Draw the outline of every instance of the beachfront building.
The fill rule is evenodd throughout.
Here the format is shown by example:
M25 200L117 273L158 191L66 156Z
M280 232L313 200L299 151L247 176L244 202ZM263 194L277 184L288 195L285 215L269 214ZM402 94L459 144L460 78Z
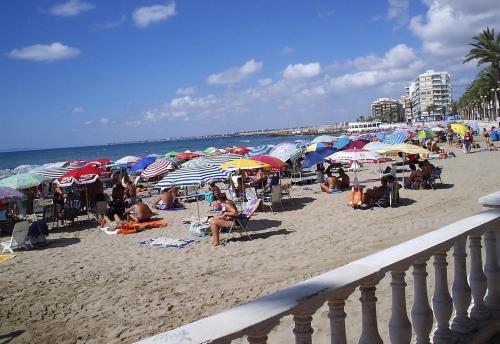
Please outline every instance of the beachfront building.
M415 80L406 87L406 96L409 97L409 105L412 118L420 121L435 120L439 117L451 111L452 99L452 88L450 80L450 76L448 72L437 72L433 70L429 70L424 73L419 75Z
M376 131L376 130L380 128L382 122L378 121L371 121L369 122L349 122L348 125L348 129L347 129L349 133L364 132Z
M404 120L403 106L398 100L387 98L380 98L372 103L371 108L371 117L375 119L385 123L400 122Z

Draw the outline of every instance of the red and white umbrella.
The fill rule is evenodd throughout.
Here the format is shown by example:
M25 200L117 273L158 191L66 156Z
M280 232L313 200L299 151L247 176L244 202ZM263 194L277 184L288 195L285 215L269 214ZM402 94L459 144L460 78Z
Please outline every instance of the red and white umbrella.
M70 186L75 183L78 184L90 184L94 182L99 178L109 178L110 172L100 167L89 165L69 171L55 181L59 186L64 187Z
M349 149L347 150L339 151L334 153L324 159L333 162L345 162L354 163L352 162L361 163L379 163L387 160L376 152L362 149Z
M130 165L134 164L140 160L141 160L141 158L136 156L126 156L116 161L115 162L116 165Z
M159 159L150 165L142 171L141 176L144 180L147 180L154 177L164 174L173 169L174 169L172 162L164 159Z

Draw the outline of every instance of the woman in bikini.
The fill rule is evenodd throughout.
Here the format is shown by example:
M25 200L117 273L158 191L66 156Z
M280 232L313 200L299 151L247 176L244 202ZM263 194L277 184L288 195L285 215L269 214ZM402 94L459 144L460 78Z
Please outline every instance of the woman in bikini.
M219 237L219 232L220 228L228 227L232 225L234 220L239 214L236 206L234 202L230 200L228 200L225 193L220 193L219 199L224 205L223 211L217 216L209 220L210 225L210 229L212 236L212 242L211 242L214 246L218 246L220 244Z

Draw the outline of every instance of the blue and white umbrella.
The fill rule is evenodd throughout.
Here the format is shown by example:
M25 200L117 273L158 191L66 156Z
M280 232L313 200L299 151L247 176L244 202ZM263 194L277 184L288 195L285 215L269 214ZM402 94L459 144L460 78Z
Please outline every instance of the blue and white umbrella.
M340 150L348 146L351 141L347 136L343 136L339 138L339 139L333 146L336 150Z
M225 171L212 165L205 165L191 168L183 167L169 174L158 183L156 184L155 188L162 189L174 186L198 186L206 184L213 181L215 182L224 181L228 179L231 172L229 171Z
M248 157L252 157L260 155L267 155L273 148L272 146L268 145L263 145L259 146L253 147L249 147L251 150L251 152L247 153L246 156Z
M337 141L337 138L331 135L322 135L315 138L311 141L311 144L316 143L332 143Z
M154 157L147 157L143 159L142 159L134 164L130 169L131 174L132 173L135 173L140 172L150 165L156 161L156 158Z
M395 131L391 134L386 136L385 137L383 141L384 143L392 145L397 144L401 144L405 142L408 138L408 134L406 132L402 131Z
M284 162L288 161L286 160L291 160L291 161L295 160L302 155L303 151L302 147L298 149L294 143L285 142L280 144L279 144L271 150L271 151L268 155L272 156L279 159Z

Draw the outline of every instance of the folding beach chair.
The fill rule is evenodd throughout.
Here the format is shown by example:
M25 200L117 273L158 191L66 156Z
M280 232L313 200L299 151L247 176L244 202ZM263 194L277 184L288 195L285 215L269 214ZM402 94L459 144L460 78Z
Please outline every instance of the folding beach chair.
M69 220L73 222L78 219L78 217L81 211L81 201L77 199L73 199L75 200L67 200L64 205L64 209L63 216L64 220Z
M244 234L251 240L253 240L247 230L250 221L252 216L258 207L261 200L257 198L253 198L248 201L245 208L238 217L234 218L232 225L229 227L223 227L226 229L228 228L227 232L222 242L224 246L227 243L229 235L230 235L235 227L239 227ZM221 228L220 231L221 232L223 228Z
M58 213L57 215L56 213L56 206L55 204L51 204L49 205L45 205L44 208L42 218L45 222L50 223L54 223L55 221L57 228L59 225Z
M38 198L33 200L33 214L38 218L39 215L42 216L45 203L45 201L44 200L40 198L39 200Z
M1 243L2 247L2 253L6 252L13 253L13 249L20 248L26 246L26 242L28 239L29 225L29 221L23 221L15 224L12 234L11 239L7 241Z
M278 204L281 206L281 210L283 211L282 194L282 190L280 185L277 185L272 187L270 196L264 196L263 204L271 209L272 212L274 212L273 207L273 205Z
M428 183L430 187L434 190L436 187L436 182L439 178L439 181L442 185L442 178L441 180L442 171L442 167L434 167L431 173L430 177L424 178L424 181Z

